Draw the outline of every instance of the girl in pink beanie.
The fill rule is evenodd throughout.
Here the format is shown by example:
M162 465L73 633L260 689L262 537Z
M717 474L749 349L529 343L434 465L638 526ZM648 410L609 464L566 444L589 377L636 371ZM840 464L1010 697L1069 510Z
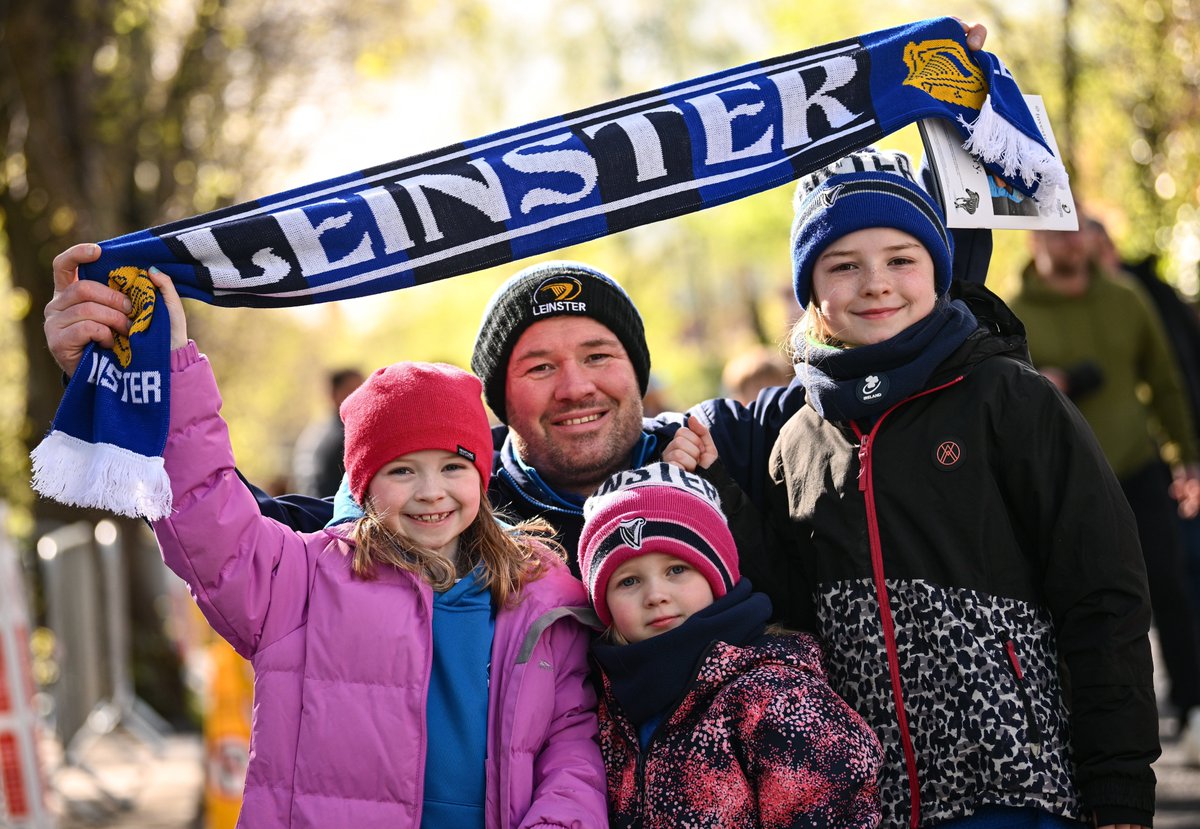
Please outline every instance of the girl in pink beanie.
M212 627L255 667L255 692L251 747L239 827L312 827L494 829L605 826L606 814L594 697L588 678L588 629L576 616L590 618L583 587L529 527L505 528L494 518L485 496L494 451L477 378L450 365L401 362L376 371L340 408L346 428L345 464L353 495L366 507L362 519L304 535L260 515L253 497L237 478L227 429L219 414L220 400L209 364L188 339L182 306L169 279L151 269L171 320L170 428L164 458L173 489L174 512L153 525L166 564L184 580Z
M876 777L882 751L871 729L827 685L816 641L810 635L767 631L771 602L739 575L738 554L712 484L677 467L662 463L614 475L587 501L579 552L581 573L606 635L592 647L601 675L600 736L607 774L611 826L656 829L690 826L870 829L878 824L879 812Z

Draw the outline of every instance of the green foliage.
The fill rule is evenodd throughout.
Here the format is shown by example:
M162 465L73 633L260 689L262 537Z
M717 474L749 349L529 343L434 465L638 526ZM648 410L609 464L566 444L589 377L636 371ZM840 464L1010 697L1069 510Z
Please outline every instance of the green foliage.
M26 511L32 499L32 493L27 484L29 477L29 463L26 445L28 436L21 432L25 402L24 383L27 368L24 351L19 345L17 322L31 312L28 293L12 286L10 272L5 254L4 236L0 232L0 389L5 390L0 396L0 502L7 502L12 510L8 514L24 526L0 528L0 532L9 531L22 536L27 528ZM0 214L0 225L4 218Z

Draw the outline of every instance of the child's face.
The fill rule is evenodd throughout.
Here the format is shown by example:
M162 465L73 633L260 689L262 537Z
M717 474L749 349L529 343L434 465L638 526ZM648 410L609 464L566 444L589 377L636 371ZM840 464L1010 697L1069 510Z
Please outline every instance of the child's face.
M481 491L481 477L474 464L447 450L429 449L402 455L385 464L369 483L366 495L372 499L386 529L453 561L456 557L458 537L475 519L480 509Z
M831 243L819 257L813 268L813 292L819 310L832 334L849 345L869 345L889 339L926 316L932 311L936 300L933 261L927 250L914 236L893 228L876 227L850 233Z
M689 564L676 557L660 553L648 553L624 562L610 577L606 596L607 604L617 632L630 643L646 640L679 626L694 613L712 604L714 600L712 590L706 579Z

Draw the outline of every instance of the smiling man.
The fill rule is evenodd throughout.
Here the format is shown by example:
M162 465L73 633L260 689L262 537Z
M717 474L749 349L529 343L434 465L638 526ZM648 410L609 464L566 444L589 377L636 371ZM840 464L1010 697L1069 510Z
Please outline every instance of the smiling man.
M615 280L598 270L578 262L558 261L536 264L515 274L496 291L484 312L471 361L472 370L483 380L486 401L503 425L494 430L498 454L490 494L492 502L503 511L522 518L542 517L554 525L575 566L574 555L582 522L582 503L605 478L618 471L636 468L658 458L683 419L674 413L651 419L643 418L642 398L649 382L650 358L641 317L629 296Z
M540 484L545 493L579 503L612 473L627 468L636 446L651 442L643 433L642 398L648 385L650 360L641 318L626 292L606 274L577 262L550 262L523 269L498 289L484 313L470 365L484 383L486 401L498 418L509 426L508 440L500 446L509 482L524 490L529 483Z

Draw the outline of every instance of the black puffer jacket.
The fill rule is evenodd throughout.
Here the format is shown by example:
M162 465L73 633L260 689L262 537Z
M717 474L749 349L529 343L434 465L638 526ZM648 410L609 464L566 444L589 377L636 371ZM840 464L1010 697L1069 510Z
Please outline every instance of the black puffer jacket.
M998 299L979 286L959 286L982 326L936 371L926 390L893 407L870 426L827 422L805 406L783 428L771 456L770 523L781 535L771 553L787 580L763 584L782 616L820 632L832 686L876 728L886 753L881 782L885 826L925 825L969 814L979 804L1030 806L1073 817L1097 811L1101 822L1149 823L1155 791L1151 763L1160 753L1147 631L1151 619L1144 570L1131 511L1093 436L1076 410L1029 364L1021 324Z

